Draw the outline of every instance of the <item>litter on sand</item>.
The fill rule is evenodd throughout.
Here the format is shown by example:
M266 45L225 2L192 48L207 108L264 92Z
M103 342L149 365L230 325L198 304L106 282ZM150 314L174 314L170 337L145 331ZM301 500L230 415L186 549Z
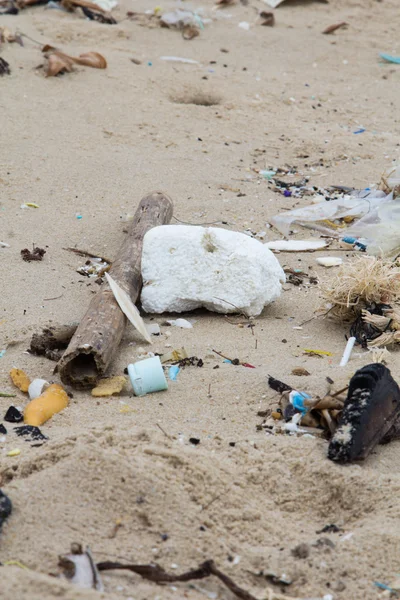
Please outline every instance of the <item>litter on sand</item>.
M275 241L268 242L264 245L268 248L273 251L282 252L303 252L319 250L327 247L327 242L322 240L277 240Z

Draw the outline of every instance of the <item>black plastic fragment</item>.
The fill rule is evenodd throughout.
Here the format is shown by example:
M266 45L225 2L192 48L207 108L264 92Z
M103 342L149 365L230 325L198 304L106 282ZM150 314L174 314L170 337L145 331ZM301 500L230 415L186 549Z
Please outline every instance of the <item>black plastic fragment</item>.
M18 423L22 421L23 421L23 416L21 412L15 407L14 406L10 406L7 411L4 417L4 420L11 423Z
M0 490L0 530L4 522L10 515L12 511L12 504L10 499Z
M0 434L3 435L7 434L7 430L3 424L0 424Z
M26 436L30 439L26 439L25 441L29 441L48 440L48 437L44 435L38 427L29 425L25 425L23 426L19 426L14 429L15 433L19 436Z
M365 459L373 449L389 432L400 416L400 388L391 375L390 371L383 364L370 364L357 371L350 381L347 396L337 430L331 440L328 451L328 458L339 463L345 463Z
M269 375L268 378L268 385L274 390L282 394L286 391L292 391L293 388L286 384L276 379Z

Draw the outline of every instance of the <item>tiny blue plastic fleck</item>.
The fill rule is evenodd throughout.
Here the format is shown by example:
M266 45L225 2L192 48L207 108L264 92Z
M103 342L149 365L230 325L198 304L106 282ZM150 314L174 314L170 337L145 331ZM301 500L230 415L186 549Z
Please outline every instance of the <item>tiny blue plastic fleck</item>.
M284 191L284 195L285 197L289 197L292 196L292 192L286 189Z
M356 243L357 239L353 237L344 237L343 236L342 241L349 244L353 244Z
M226 359L222 362L232 364L232 361L228 359Z
M179 366L175 365L174 365L170 367L168 372L169 378L172 381L176 381L177 377L178 374L180 370Z
M387 590L391 592L395 592L395 590L389 586L385 584L378 582L374 582L374 585L380 589L385 590Z
M391 56L391 55L383 53L380 53L380 57L384 59L385 61L397 64L400 64L400 57Z
M262 177L268 180L270 180L276 175L276 171L270 170L260 170L259 173Z
M5 355L6 351L5 349L4 349L0 351L0 358L1 358Z
M309 398L310 400L311 396L303 392L301 393L296 391L292 391L289 396L291 404L293 405L293 407L304 415L306 414L308 409L304 405L304 400Z
M353 132L353 134L360 134L365 132L366 130L365 128L361 128Z
M147 65L150 66L152 66L152 62L150 61L148 61Z
M80 220L82 219L82 215L76 215L76 217L79 221Z

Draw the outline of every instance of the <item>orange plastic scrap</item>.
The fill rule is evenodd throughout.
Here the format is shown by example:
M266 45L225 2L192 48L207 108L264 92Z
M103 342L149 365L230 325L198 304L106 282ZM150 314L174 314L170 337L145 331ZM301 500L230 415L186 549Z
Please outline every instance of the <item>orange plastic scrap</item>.
M43 394L29 403L26 407L24 413L24 424L35 426L40 426L48 420L55 414L61 411L68 406L69 399L67 394L60 384L52 384L47 388Z
M28 389L31 382L29 378L23 370L15 368L10 370L10 376L15 386L23 392L28 392Z

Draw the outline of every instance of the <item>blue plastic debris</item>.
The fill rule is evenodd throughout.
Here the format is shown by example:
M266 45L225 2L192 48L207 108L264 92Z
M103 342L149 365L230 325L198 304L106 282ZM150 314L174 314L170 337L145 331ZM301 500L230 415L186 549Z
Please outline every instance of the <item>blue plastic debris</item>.
M355 246L361 251L366 251L367 247L365 243L361 242L356 238L348 236L342 238L342 241L346 243L351 244Z
M304 415L307 413L308 409L304 404L304 400L307 399L311 399L311 396L303 392L299 392L295 390L293 390L289 395L289 399L293 407Z
M284 191L284 195L285 197L289 197L292 196L292 192L289 190L285 189Z
M276 171L270 170L260 170L259 173L262 177L268 180L270 180L276 175Z
M180 370L180 367L176 365L174 365L170 367L168 372L169 378L171 381L175 381L177 380L177 376Z
M400 64L400 57L395 57L388 54L382 53L380 53L380 57L384 59L386 61L391 63Z
M395 593L397 591L395 590L389 586L383 583L378 582L374 582L374 585L380 589L390 591L391 593Z
M361 128L357 129L357 130L352 133L354 134L360 134L365 132L367 130L364 128Z
M0 351L0 358L1 358L5 355L6 351L6 349L4 349Z

